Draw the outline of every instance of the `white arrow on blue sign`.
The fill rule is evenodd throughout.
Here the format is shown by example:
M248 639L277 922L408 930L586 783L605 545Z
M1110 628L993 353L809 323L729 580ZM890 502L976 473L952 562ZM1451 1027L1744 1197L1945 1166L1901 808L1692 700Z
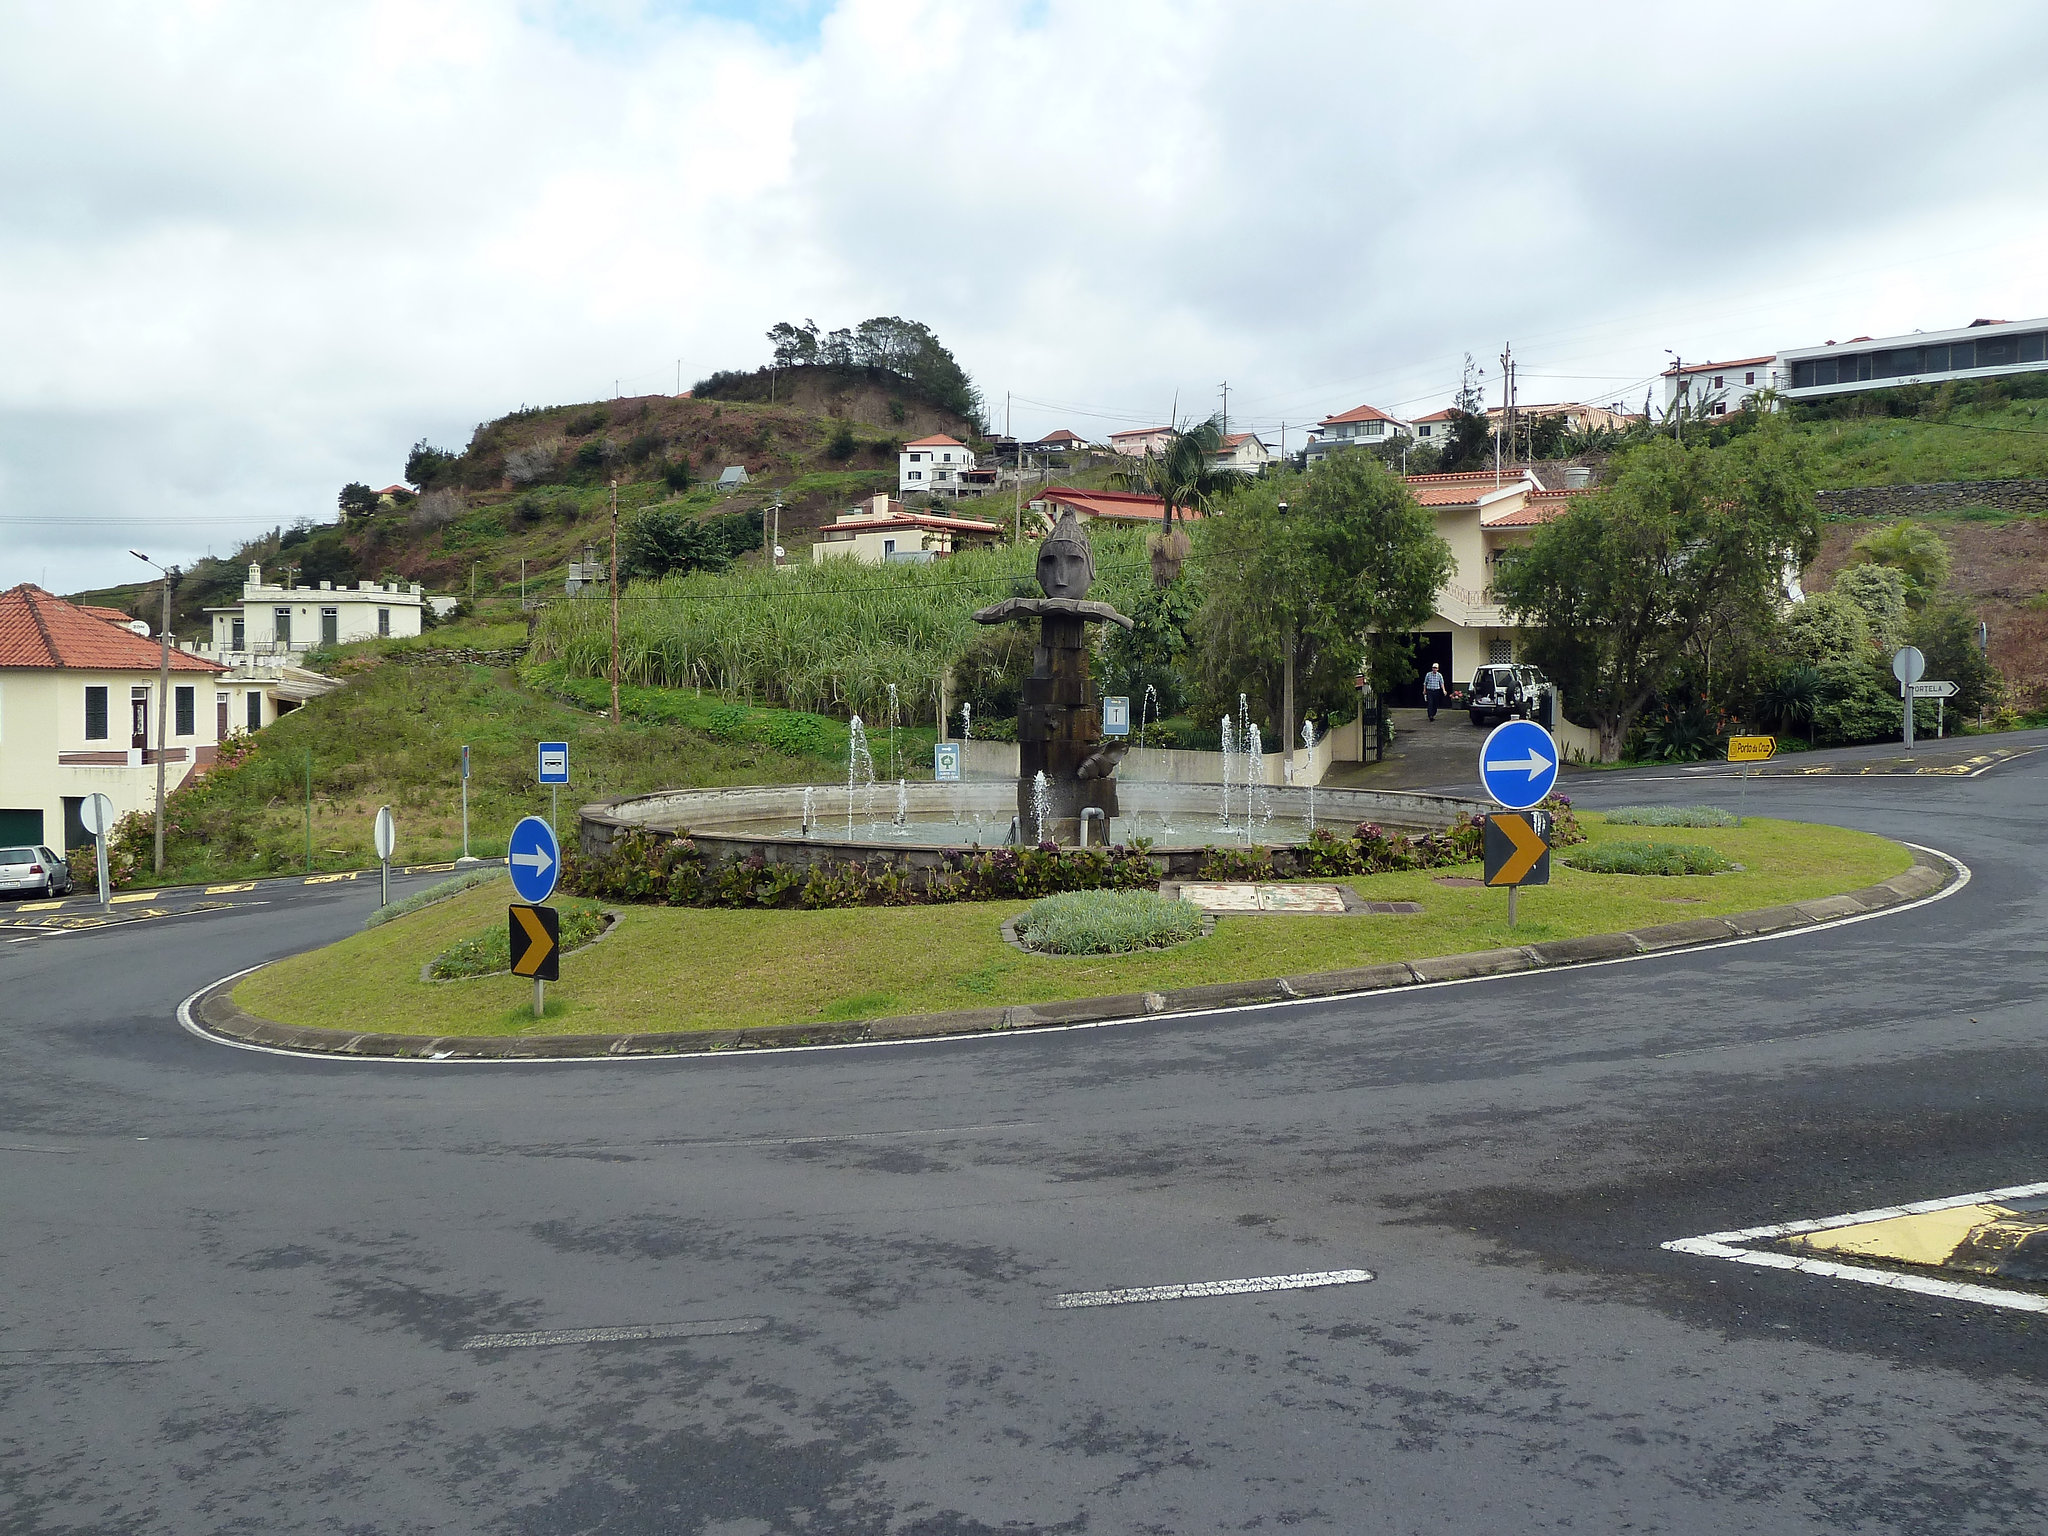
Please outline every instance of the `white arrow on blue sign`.
M1491 798L1506 810L1524 810L1538 805L1553 789L1558 774L1558 751L1547 729L1531 721L1512 719L1494 728L1484 740L1480 756L1481 783Z
M560 848L553 830L543 818L529 816L521 820L514 829L508 844L508 865L514 889L522 901L530 905L544 904L553 893L559 876Z

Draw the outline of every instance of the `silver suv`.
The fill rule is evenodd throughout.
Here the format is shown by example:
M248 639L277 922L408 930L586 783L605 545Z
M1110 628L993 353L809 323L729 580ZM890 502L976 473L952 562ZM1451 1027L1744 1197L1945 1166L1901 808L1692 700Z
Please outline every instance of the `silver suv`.
M1535 667L1523 664L1495 664L1482 665L1475 674L1465 702L1473 726L1487 727L1510 718L1531 718L1536 711L1547 681Z
M0 894L29 895L67 895L73 887L67 863L46 846L0 846Z

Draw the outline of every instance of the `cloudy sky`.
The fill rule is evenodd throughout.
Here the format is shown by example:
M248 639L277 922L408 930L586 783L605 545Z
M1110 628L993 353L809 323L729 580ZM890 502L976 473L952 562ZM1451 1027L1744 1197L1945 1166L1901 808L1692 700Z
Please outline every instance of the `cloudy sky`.
M1066 425L1087 436L1212 410L1227 379L1233 420L1271 435L1364 401L1409 414L1444 404L1470 351L1496 380L1503 343L1522 361L1522 399L1640 400L1669 347L1695 359L2048 312L2048 137L2039 130L2048 9L2033 3L1725 3L1713 6L972 0L531 0L97 0L0 0L0 587L28 579L65 591L139 574L126 549L182 561L299 517L331 518L340 483L394 481L414 439L460 447L476 423L517 406L653 392L765 359L768 324L814 316L827 329L885 312L928 322L1024 434Z

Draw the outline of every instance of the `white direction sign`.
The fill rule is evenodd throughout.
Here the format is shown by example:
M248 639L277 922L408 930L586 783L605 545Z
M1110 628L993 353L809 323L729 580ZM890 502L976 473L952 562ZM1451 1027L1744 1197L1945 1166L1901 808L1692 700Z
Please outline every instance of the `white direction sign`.
M1524 810L1538 805L1553 789L1559 769L1558 751L1547 729L1528 720L1510 720L1494 728L1484 740L1480 756L1481 783L1490 797L1506 810Z
M553 893L559 874L560 850L553 830L543 818L528 816L516 825L508 843L508 864L513 885L521 900L530 905L543 905Z
M381 807L376 815L374 833L374 847L380 861L389 861L395 849L395 823L391 809L387 804Z
M103 838L111 829L115 820L113 801L103 793L94 793L84 798L80 808L80 817L85 830L96 838Z
M1915 698L1934 698L1943 699L1955 696L1959 691L1957 683L1950 681L1915 681L1909 685L1911 696Z
M1925 657L1917 647L1905 646L1895 653L1892 664L1893 675L1903 685L1916 683L1923 677L1925 669Z

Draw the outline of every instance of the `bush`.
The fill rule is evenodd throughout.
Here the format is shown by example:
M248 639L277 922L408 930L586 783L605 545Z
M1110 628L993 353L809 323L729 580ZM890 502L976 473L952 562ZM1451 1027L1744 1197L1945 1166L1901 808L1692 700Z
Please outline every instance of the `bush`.
M444 900L482 883L506 876L507 870L498 866L472 870L437 883L406 898L375 909L366 920L365 927L370 928Z
M511 451L504 457L504 475L516 485L524 485L543 480L554 473L558 460L558 444L544 441Z
M464 510L460 493L449 489L436 489L428 491L415 502L409 514L409 520L414 527L425 529L443 527L456 521Z
M437 980L461 979L510 971L509 923L500 921L489 928L457 942L428 964L427 974ZM564 954L588 944L604 932L609 922L604 912L592 903L564 903L560 908L560 948Z
M823 720L810 715L782 714L773 718L767 728L766 741L773 750L784 755L826 757L831 756L835 744Z
M1694 828L1739 826L1738 817L1716 807L1702 805L1681 807L1648 805L1618 808L1604 813L1608 823L1625 825L1694 827Z
M1145 890L1069 892L1036 901L1016 922L1017 937L1027 948L1064 955L1115 954L1169 947L1201 936L1204 916L1192 903Z
M1616 841L1594 844L1564 861L1573 868L1596 873L1640 875L1710 875L1733 869L1735 865L1715 849L1705 845Z
M694 482L686 451L683 456L665 460L661 468L661 478L664 484L671 492L682 493Z
M609 424L610 417L608 407L600 405L583 411L568 419L564 429L569 435L582 436L599 431Z

